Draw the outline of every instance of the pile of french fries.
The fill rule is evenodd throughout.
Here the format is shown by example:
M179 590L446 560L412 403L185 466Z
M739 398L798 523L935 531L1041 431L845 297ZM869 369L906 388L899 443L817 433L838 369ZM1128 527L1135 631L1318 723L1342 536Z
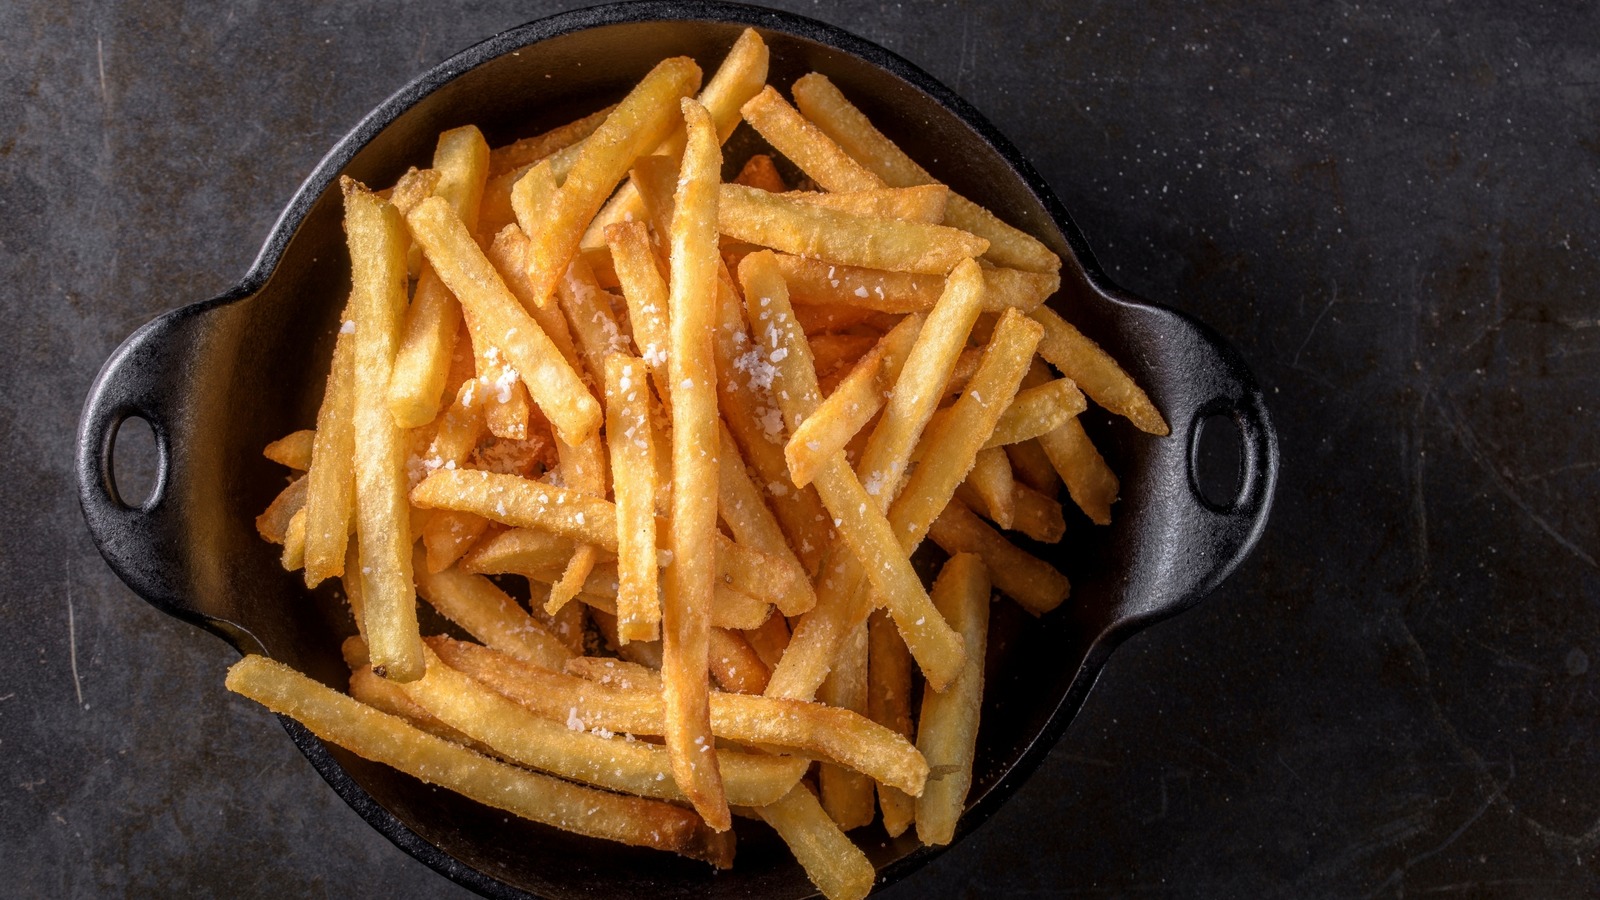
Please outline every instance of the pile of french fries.
M265 454L299 473L256 523L308 585L341 578L359 633L343 645L352 675L346 696L264 657L247 657L229 671L227 687L302 722L321 738L502 810L570 831L732 865L734 811L767 821L828 898L866 896L874 868L843 832L874 822L934 845L951 841L971 783L991 591L1043 616L1068 597L1068 579L1003 533L1053 543L1065 529L1060 487L1093 522L1107 524L1119 483L1077 421L1090 400L1155 435L1168 428L1143 391L1098 347L1043 303L1059 288L1059 259L1041 243L933 180L819 73L795 81L791 101L767 83L767 47L746 30L708 83L690 58L665 59L614 106L547 133L492 150L471 125L442 133L430 169L410 171L384 192L343 181L352 282L316 427L273 442ZM743 121L802 175L793 190L770 155L753 155L727 184L721 146ZM926 537L950 555L930 592L909 561ZM419 596L473 640L419 632ZM527 605L505 592L527 583Z

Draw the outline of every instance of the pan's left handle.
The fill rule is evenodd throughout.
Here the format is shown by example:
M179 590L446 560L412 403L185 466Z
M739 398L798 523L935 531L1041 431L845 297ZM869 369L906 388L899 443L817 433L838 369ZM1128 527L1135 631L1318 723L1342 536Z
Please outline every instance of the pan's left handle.
M178 505L171 496L173 485L183 479L188 416L182 399L193 376L192 362L208 331L206 318L213 304L201 304L176 310L152 320L129 337L105 363L88 393L79 424L75 461L80 503L92 538L111 567L136 593L167 613L189 620L203 619L185 598L186 569ZM133 417L144 420L153 432L156 450L154 486L144 501L127 503L116 482L113 462L118 431Z

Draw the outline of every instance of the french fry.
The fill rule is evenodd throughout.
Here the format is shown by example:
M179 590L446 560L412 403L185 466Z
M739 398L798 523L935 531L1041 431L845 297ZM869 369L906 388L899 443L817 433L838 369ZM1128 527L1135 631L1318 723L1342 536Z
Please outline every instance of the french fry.
M1041 493L1019 481L1015 485L1013 500L1015 511L1013 529L1036 541L1052 544L1059 542L1064 537L1065 527L1062 505L1056 500Z
M226 687L282 715L293 717L317 736L357 754L485 804L531 820L583 835L704 857L706 848L718 845L713 837L703 833L703 822L692 813L665 803L600 792L508 766L419 730L400 719L370 708L274 661L251 654L230 667ZM725 852L717 855L718 862L731 863Z
M740 631L714 627L710 632L709 641L708 662L710 671L724 691L758 695L764 690L771 672ZM740 803L730 795L729 803Z
M585 140L603 123L616 107L611 105L578 119L532 137L523 138L490 151L489 174L495 176L539 162L552 154Z
M792 89L796 104L805 116L854 159L891 186L905 187L933 182L933 178L872 125L865 115L852 105L824 75L812 73L797 80ZM990 244L986 256L996 264L1041 272L1059 271L1060 259L1035 238L1001 221L990 212L958 195L952 195L946 222L985 238Z
M479 470L438 469L428 476L412 492L411 501L419 507L451 509L473 513L515 527L550 531L576 541L596 544L614 553L617 548L616 509L612 503L571 488L558 487L525 478Z
M492 263L523 308L545 332L564 360L577 372L581 366L580 358L564 315L554 303L541 304L534 301L533 289L527 277L526 258L530 243L518 227L512 223L495 235L488 253Z
M495 756L493 750L441 721L411 699L402 686L373 674L363 660L358 668L353 664L349 686L349 695L360 703L401 719L420 730L439 738L471 749L486 756ZM359 637L350 639L359 642Z
M741 110L742 117L771 145L826 191L835 192L864 191L884 187L883 180L865 168L790 105L770 84L744 104Z
M994 433L985 444L985 450L1034 439L1052 431L1086 409L1086 403L1082 393L1069 378L1061 378L1020 391L997 423Z
M1062 485L1060 478L1037 439L1006 445L1005 449L1018 479L1040 493L1048 497L1056 497Z
M794 430L784 450L789 471L797 487L809 484L823 461L839 451L882 409L888 392L898 378L923 326L923 316L914 313L904 319L868 352L812 414Z
M1112 413L1125 417L1141 430L1159 436L1167 436L1171 429L1144 392L1111 356L1050 308L1041 306L1030 314L1046 329L1038 352L1044 359L1074 381L1088 397Z
M654 673L655 683L654 692L660 694L660 671L662 663L662 645L660 641L647 642L639 641L622 644L617 640L615 616L594 607L589 607L589 616L607 646L615 648L622 659Z
M638 735L662 735L666 724L658 677L622 661L579 657L568 662L568 672L584 672L583 676L548 671L474 644L437 636L426 643L450 666L473 677L545 717L565 724L573 716L587 729L599 728ZM822 757L914 795L921 794L929 769L909 740L857 713L816 703L716 691L709 693L713 733L719 738L750 746L769 746ZM635 686L625 690L623 681Z
M431 422L438 412L461 316L459 303L432 268L425 264L420 271L417 292L408 306L388 388L388 405L400 428L414 428ZM468 125L441 133L435 152L433 170L440 175L433 194L448 204L469 230L476 226L489 160L489 149L477 127Z
M666 750L654 745L571 728L540 716L432 657L426 676L404 687L408 696L439 720L490 747L512 762L582 783L651 798L675 800L685 799L670 776ZM726 784L733 802L744 804L773 802L797 782L806 769L806 761L726 750L719 752L719 761L726 770Z
M876 500L857 477L840 452L822 466L814 483L838 530L904 634L908 646L931 684L942 686L959 669L962 652L958 636L939 618ZM761 347L777 369L778 396L785 418L793 429L821 404L808 346L793 317L783 280L769 253L755 253L741 261L740 275Z
M1111 506L1118 498L1119 484L1117 478L1096 449L1077 418L1073 418L1053 431L1038 438L1040 445L1065 483L1073 500L1096 525L1109 525L1111 520Z
M938 226L943 221L949 190L941 185L924 185L911 188L879 188L838 193L814 192L790 192L779 195L787 199L823 208L836 210L863 217L880 218Z
M914 733L910 708L912 684L911 671L912 660L892 620L884 610L877 610L872 613L868 621L868 664L867 701L868 715L874 721L908 738ZM898 837L914 820L914 799L898 788L880 783L876 789L884 828L890 837Z
M862 308L897 314L929 311L945 290L945 280L941 276L889 271L842 265L788 254L778 254L778 263L791 289L791 300L797 307L845 303ZM984 281L983 306L984 312L999 313L1010 306L1028 312L1034 310L1059 289L1059 275L985 266L981 269Z
M666 737L676 780L692 804L715 830L732 827L709 725L707 658L716 559L718 454L716 372L711 344L716 277L716 223L718 215L721 156L715 126L704 106L687 98L681 105L688 135L670 229L669 386L673 419L671 527L665 543L673 558L664 576L662 617L664 698L668 725Z
M1010 597L1031 614L1038 616L1055 609L1071 593L1068 578L1047 563L1017 547L987 525L960 501L953 501L930 527L928 536L949 554L970 553L981 557L989 569L995 588Z
M969 259L957 266L946 283L945 291L921 328L885 404L882 418L870 437L858 467L869 494L873 494L880 509L888 509L890 500L899 493L900 484L914 447L936 407L951 372L980 311L984 287L979 267Z
M824 764L817 773L822 806L842 830L848 831L871 823L875 815L873 781L859 773L829 764ZM864 715L868 713L868 643L866 625L864 621L844 643L831 671L818 692L819 701Z
M816 599L806 570L788 542L777 520L762 498L760 491L751 480L736 442L724 423L719 423L719 468L718 499L719 515L737 542L771 557L789 571L784 580L793 587L774 598L774 603L785 616L799 615L814 606Z
M525 220L519 215L519 225L532 242L529 264L529 276L535 300L539 302L550 296L579 247L586 227L636 159L658 145L680 120L679 99L691 94L700 86L701 69L688 57L674 57L657 64L583 143L558 192L538 220Z
M617 224L607 229L607 242L627 307L635 343L638 347L642 364L656 385L659 396L669 398L667 355L670 338L668 322L668 289L658 266L645 223L636 221Z
M1015 483L1009 461L1003 450L998 447L981 449L977 454L974 466L965 482L979 498L990 519L1001 529L1012 529L1015 515Z
M744 631L745 637L762 662L768 667L770 680L770 670L776 666L789 642L790 632L786 618L780 614L770 617L760 628Z
M570 445L556 437L560 474L564 485L602 499L607 491L607 450L599 435L592 435L580 444ZM599 548L592 544L582 543L575 548L560 577L554 584L545 607L546 612L553 615L574 598L586 581L600 557ZM603 386L605 377L603 367L598 382Z
M422 170L412 167L398 179L386 198L403 215L416 205L434 194L442 178L442 173L432 168Z
M810 337L809 343L812 349L814 363L819 374L856 363L874 347L881 338L881 334L867 333L832 333L814 334L808 333ZM805 320L797 314L796 320L804 332ZM869 324L862 331L871 331Z
M438 573L450 567L477 542L489 527L489 520L471 513L450 511L435 511L428 519L422 530L422 545L426 554L418 559L428 572Z
M797 784L782 800L758 809L757 813L776 831L789 847L812 881L828 900L858 900L867 896L872 889L876 873L872 864L831 819L805 784Z
M306 514L303 507L290 518L284 534L283 549L280 560L282 567L287 571L296 571L304 568L305 558L305 540Z
M983 690L984 653L987 641L990 595L989 575L982 560L970 554L957 553L945 565L933 590L938 609L958 628L973 651L960 676L942 692L924 691L918 729L918 748L936 769L915 806L917 835L924 844L941 845L951 842L970 787Z
M291 481L277 496L263 513L256 518L255 524L259 535L271 543L283 544L291 518L304 507L309 482L307 476L300 476Z
M303 429L291 433L267 445L263 450L264 457L294 470L305 471L310 468L315 436L315 432L310 429Z
M600 426L601 409L585 385L548 337L507 288L460 221L445 202L435 197L416 207L407 219L414 237L421 243L430 262L464 305L475 343L498 345L527 385L532 397L563 439L573 444L582 442Z
M756 189L734 184L723 184L718 200L717 228L721 233L777 250L849 265L941 275L947 274L960 260L980 255L988 247L985 240L953 228L861 216L804 203Z
M406 303L405 228L397 210L347 178L342 181L345 199L345 227L352 264L353 286L350 305L355 326L353 421L356 533L361 549L365 631L375 672L400 683L422 675L423 655L417 622L410 531L395 525L407 521L404 438L391 413L386 396Z
M342 575L350 527L352 507L355 493L353 458L355 453L353 417L355 338L352 319L347 326L342 324L336 341L323 400L317 416L318 430L313 438L306 481L305 556L305 579L308 587L315 587L328 577Z
M771 156L764 154L753 154L746 162L738 175L734 180L735 183L776 193L786 192L788 188L773 161Z
M595 385L603 385L605 376L605 359L612 353L632 353L632 342L621 330L613 310L611 295L599 287L589 266L581 259L574 259L558 284L557 296L590 379Z
M658 594L657 538L654 505L655 479L655 451L648 413L649 387L644 378L648 370L640 359L615 353L606 359L605 386L607 417L606 430L613 474L617 524L619 590L617 598L618 638L621 643L659 639L661 610Z
M417 565L417 592L448 619L485 644L536 665L558 669L572 656L570 649L525 611L519 604L486 578L453 568L437 573L427 572L425 566Z

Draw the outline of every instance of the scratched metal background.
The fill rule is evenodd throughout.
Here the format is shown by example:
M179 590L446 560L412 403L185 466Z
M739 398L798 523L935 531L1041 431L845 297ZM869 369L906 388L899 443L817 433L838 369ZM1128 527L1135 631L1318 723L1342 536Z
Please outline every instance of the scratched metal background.
M890 895L1453 896L1577 897L1600 892L1594 861L1600 839L1599 375L1600 17L1589 4L1240 2L780 3L852 29L905 55L966 95L1029 155L1075 215L1113 278L1137 292L1202 317L1239 346L1269 388L1283 440L1284 471L1274 520L1256 556L1202 608L1138 637L1116 655L1083 712L1033 782L980 833ZM136 601L89 545L72 492L67 456L81 399L101 360L136 326L164 309L219 293L244 271L281 206L323 151L377 101L431 64L486 35L560 8L548 2L433 4L11 0L0 13L0 592L0 894L59 897L168 894L428 897L461 893L370 831L326 789L270 718L220 689L232 650Z

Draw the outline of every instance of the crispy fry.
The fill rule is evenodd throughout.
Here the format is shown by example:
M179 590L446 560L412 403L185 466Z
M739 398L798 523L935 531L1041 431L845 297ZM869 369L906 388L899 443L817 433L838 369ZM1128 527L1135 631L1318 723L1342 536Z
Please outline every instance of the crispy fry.
M355 451L353 421L355 338L352 320L348 326L342 325L336 341L323 401L318 413L318 430L313 438L306 490L305 580L308 587L315 587L328 577L342 575L355 492L353 459Z
M412 578L411 533L395 524L407 521L404 439L385 400L406 302L405 231L398 211L351 180L345 178L345 228L352 262L353 284L350 305L356 327L353 370L354 476L356 491L356 531L361 550L365 628L375 672L402 683L422 676L423 661Z
M450 511L435 511L428 519L422 530L422 544L425 550L425 557L420 558L428 572L438 573L451 566L474 545L489 527L489 520L471 513Z
M1076 417L1051 432L1037 438L1053 466L1064 481L1073 500L1096 525L1109 525L1111 520L1111 505L1118 499L1119 481L1091 441Z
M283 544L291 518L304 507L309 480L306 476L300 476L291 481L277 496L263 513L256 518L255 524L259 535L271 543Z
M1010 597L1031 614L1039 616L1052 610L1068 597L1070 586L1068 579L1049 564L1015 546L987 525L960 501L953 501L929 529L929 537L948 553L971 553L980 556L989 569L996 589Z
M485 644L520 659L549 668L560 668L571 655L571 651L541 624L530 617L523 608L486 578L453 568L437 573L428 572L419 559L417 569L417 592L448 619Z
M803 486L810 483L821 463L833 454L843 450L852 438L882 409L890 388L895 384L922 328L923 316L914 314L907 317L890 332L861 360L812 414L794 430L784 449L789 471L796 485Z
M724 423L719 423L719 478L718 495L719 515L737 541L770 557L789 570L784 580L793 587L773 599L784 616L799 615L814 606L816 600L807 572L785 537L777 520L762 498L760 491L750 479L737 445Z
M555 303L540 304L534 301L532 286L528 279L525 263L530 242L515 224L507 226L496 234L488 253L495 268L524 309L545 332L564 360L577 372L581 366L580 358L564 315Z
M994 433L985 444L986 449L1030 440L1050 432L1085 410L1086 404L1082 393L1069 378L1061 378L1020 391L997 423Z
M770 671L751 645L739 631L722 628L713 628L710 633L708 660L710 671L724 691L759 695L765 688ZM730 796L730 803L739 803Z
M1037 439L1033 439L1019 443L1006 445L1005 449L1018 479L1040 493L1051 498L1057 496L1062 485L1060 478Z
M659 694L662 687L660 672L646 665L627 660L601 657L575 657L566 664L564 671L569 675L626 691L640 691ZM578 690L575 696L584 697L584 691ZM561 682L560 686L571 687L570 682Z
M970 554L958 553L947 562L933 588L937 608L960 630L973 653L959 677L944 692L924 691L918 731L918 747L936 771L916 803L917 837L925 844L947 844L951 841L972 780L972 770L982 699L984 662L990 603L990 582L983 561Z
M413 491L410 500L419 507L450 509L471 512L515 527L547 530L581 542L594 543L614 553L616 548L616 510L612 503L577 490L555 486L516 476L477 470L439 469L428 476Z
M303 429L291 433L267 445L263 450L263 457L295 470L304 471L310 469L315 433L312 429Z
M778 254L778 262L790 287L792 301L797 307L845 303L858 307L890 313L926 312L934 306L945 289L945 279L940 276L889 271L842 265L788 254ZM981 269L984 281L983 306L984 312L999 313L1010 306L1029 312L1038 307L1060 287L1059 275L986 266Z
M540 302L550 296L577 250L587 226L636 159L658 145L680 120L678 101L700 87L701 69L688 57L674 57L659 63L637 84L604 122L585 140L558 192L536 220L524 220L519 211L519 225L532 242L528 272L535 299Z
M998 447L981 449L976 456L975 463L965 482L979 498L990 519L1001 528L1009 530L1013 527L1015 512L1015 482L1009 461L1003 450Z
M933 178L872 125L870 121L846 99L824 75L812 73L797 80L792 89L796 103L805 116L852 157L889 185L902 187L934 182ZM985 238L990 244L986 254L993 263L1039 272L1056 272L1060 266L1059 258L1035 238L1001 221L987 210L958 195L952 195L946 221L950 224Z
M872 612L868 625L869 660L868 667L867 699L868 715L872 720L908 738L912 736L914 728L910 710L912 684L910 655L892 620L884 610ZM914 819L914 799L898 788L879 783L877 792L884 830L892 837L899 837Z
M735 183L776 193L786 192L788 188L773 161L771 156L764 154L753 154L745 163L734 182Z
M618 638L620 642L657 640L660 635L661 606L658 596L657 539L654 505L655 479L655 451L648 415L649 388L643 377L648 370L639 359L615 353L606 360L605 387L607 415L606 430L611 457L618 528Z
M584 671L586 678L545 670L477 645L438 636L426 642L449 665L468 674L544 716L565 724L573 716L588 729L599 728L638 735L663 735L665 728L663 702L656 678L621 661L577 658L568 662L569 671ZM712 730L717 737L751 746L770 746L815 755L860 772L915 796L921 793L929 771L924 761L907 739L857 713L810 702L784 700L746 694L710 692ZM632 689L623 689L623 679L646 681Z
M864 621L844 643L829 675L818 691L819 701L864 715L868 713L868 647L866 625ZM874 816L874 790L872 780L856 772L825 763L817 774L823 807L840 828L847 831L870 824Z
M304 507L293 514L285 530L282 555L280 559L282 567L287 571L296 571L304 568L305 558L305 531L306 515Z
M953 228L853 215L734 184L724 184L719 197L717 227L721 233L778 250L848 265L945 275L961 260L979 255L987 248L987 241Z
M744 119L771 145L826 191L835 192L862 191L885 187L883 180L865 168L790 105L770 84L743 105L741 112Z
M1039 347L1039 354L1077 384L1088 397L1109 411L1127 418L1142 431L1159 436L1167 436L1171 429L1145 393L1109 355L1049 307L1041 307L1030 313L1045 329L1045 336Z
M363 705L267 658L250 655L231 666L226 687L277 712L294 718L319 737L362 756L518 816L580 834L699 856L715 840L702 833L704 825L694 814L665 803L605 793L525 771L490 760L470 750L422 732L402 720Z
M578 445L570 445L556 437L556 446L559 462L559 473L564 484L572 489L603 498L607 491L607 450L600 436L593 435ZM545 607L546 612L553 615L575 597L586 581L600 557L599 548L589 543L581 543L575 548L560 577L553 586ZM603 369L599 381L603 386L604 374Z
M782 194L784 198L811 205L840 211L863 217L880 218L938 226L943 221L949 190L941 185L924 185L911 188L879 188L838 193L810 192L790 192Z
M603 385L605 377L605 359L612 353L632 353L632 342L621 330L612 307L612 296L599 287L589 266L581 259L574 259L558 284L557 295L560 307L565 314L590 380L597 385Z
M707 658L716 557L718 452L716 376L711 341L713 299L716 291L716 227L721 157L715 126L704 106L687 98L681 105L688 136L670 229L669 386L673 414L671 527L665 542L673 557L664 577L662 618L664 697L668 727L666 737L677 782L710 826L721 831L732 826L709 727Z
M773 615L760 628L744 631L745 637L762 662L768 667L770 680L770 669L775 667L787 646L790 636L787 620L781 615Z
M462 301L476 343L498 345L527 385L532 397L560 435L570 443L580 443L600 427L601 409L580 378L508 289L449 206L436 197L418 206L407 219L413 234L440 275Z
M875 878L875 869L862 851L843 834L804 784L797 784L781 801L758 809L758 813L785 841L812 881L828 900L858 900L870 894Z
M668 289L658 266L645 223L636 221L614 225L607 229L607 241L626 304L635 342L639 350L642 365L648 372L661 398L670 398L667 367L667 354L670 338L668 322Z
M492 177L536 163L556 152L585 140L603 123L616 107L613 104L588 115L535 136L520 139L510 144L495 148L490 152L489 172Z

